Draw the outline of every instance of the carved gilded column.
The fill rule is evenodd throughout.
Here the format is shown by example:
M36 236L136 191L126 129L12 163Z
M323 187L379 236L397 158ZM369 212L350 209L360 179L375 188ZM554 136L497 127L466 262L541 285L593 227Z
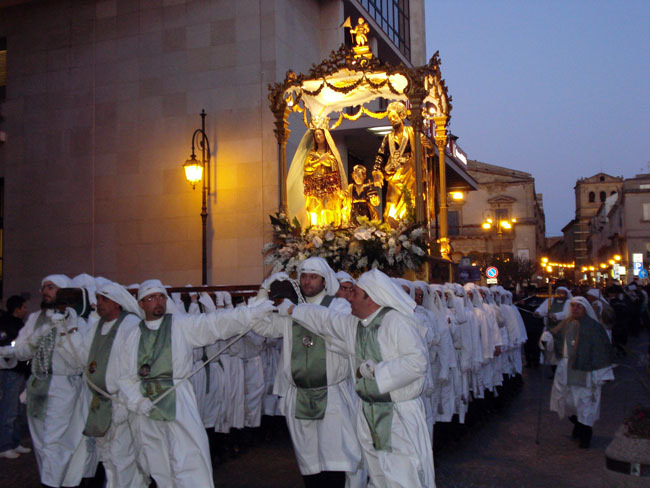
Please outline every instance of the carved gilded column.
M286 213L288 208L287 201L287 160L286 147L290 132L288 128L288 116L290 111L285 103L285 110L280 114L276 114L275 130L274 130L278 144L278 173L279 195L279 210Z
M421 142L421 137L423 126L423 119L421 109L421 100L411 101L411 110L410 121L413 128L415 143L414 154L416 179L415 192L415 215L417 224L425 224L426 218L424 202L423 165L423 150Z
M448 116L438 116L433 118L436 125L434 137L439 154L439 169L438 173L439 181L439 241L442 258L450 259L450 248L448 236L448 209L447 200L446 177L445 149L448 141L447 128Z

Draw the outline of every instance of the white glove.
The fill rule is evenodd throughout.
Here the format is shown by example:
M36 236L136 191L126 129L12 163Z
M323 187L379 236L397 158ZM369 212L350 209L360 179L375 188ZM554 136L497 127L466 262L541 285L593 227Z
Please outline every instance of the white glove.
M269 299L258 304L253 306L249 306L248 308L251 314L250 317L252 321L257 321L261 319L271 312L275 310L275 306L273 304Z
M114 400L112 407L112 424L116 426L123 424L127 420L128 416L128 410L122 405L117 404Z
M152 401L148 398L146 397L142 397L139 401L136 408L136 413L142 415L148 416L151 411L154 407L155 406Z
M375 368L377 363L372 360L364 360L359 367L359 371L361 375L365 378L373 380L375 379L375 374L374 376Z
M278 306L277 309L279 315L284 317L288 317L290 314L291 308L295 306L294 305L290 300L285 298Z
M224 308L224 298L222 292L215 292L216 302L217 309L218 308Z

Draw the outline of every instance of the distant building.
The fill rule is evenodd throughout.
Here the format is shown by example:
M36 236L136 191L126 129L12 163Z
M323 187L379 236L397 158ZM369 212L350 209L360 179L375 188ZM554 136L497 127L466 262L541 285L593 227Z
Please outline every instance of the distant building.
M449 199L449 232L455 259L472 254L498 254L537 261L546 246L545 239L545 218L541 194L535 192L535 181L531 174L516 170L472 160L468 160L467 172L478 184L478 190L465 194L463 199ZM454 196L452 187L450 195Z
M566 253L562 257L563 261L574 260L577 271L591 262L587 246L587 242L590 232L590 221L597 213L599 209L609 196L620 193L623 183L623 177L616 177L603 173L599 173L591 177L578 179L574 188L575 194L575 217L562 230L565 242L560 252Z
M631 178L623 180L621 187L622 191L607 196L589 222L589 235L587 241L587 247L589 254L589 264L598 270L602 270L608 274L612 271L609 261L617 255L621 256L620 264L626 269L626 276L621 276L622 281L630 281L635 274L634 261L642 262L641 266L647 268L650 263L650 174L641 174Z

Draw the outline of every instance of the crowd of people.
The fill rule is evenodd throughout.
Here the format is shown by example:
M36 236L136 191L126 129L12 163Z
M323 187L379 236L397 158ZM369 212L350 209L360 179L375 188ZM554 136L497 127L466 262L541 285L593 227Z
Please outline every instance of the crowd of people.
M19 444L22 432L19 394L25 389L28 425L43 487L89 486L101 462L108 487L187 486L212 486L212 464L237 437L261 426L263 418L285 418L305 487L435 486L432 447L451 435L451 426L461 426L522 386L522 350L528 334L511 292L503 288L451 283L435 284L389 277L375 269L355 279L341 270L337 274L323 259L312 257L302 262L295 280L284 273L271 274L261 285L256 297L238 303L226 292L189 291L170 295L158 279L126 287L99 277L50 275L41 282L42 308L27 317L25 298L11 297L2 321L0 357L2 396L0 457L14 458L30 449ZM543 362L556 366L550 409L571 420L581 447L589 447L592 426L599 416L600 385L613 378L611 340L623 355L628 334L638 333L628 315L639 309L639 329L647 318L647 293L633 284L625 288L608 288L604 297L598 289L581 290L583 298L560 286L534 313L546 321L539 343ZM637 309L625 300L639 300Z

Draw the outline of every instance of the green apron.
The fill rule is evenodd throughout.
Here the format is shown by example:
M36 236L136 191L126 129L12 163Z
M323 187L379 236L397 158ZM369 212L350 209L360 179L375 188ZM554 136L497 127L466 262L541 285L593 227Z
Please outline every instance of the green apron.
M87 380L91 382L103 391L107 391L106 380L106 372L110 355L116 334L121 323L129 314L123 311L119 315L115 323L111 328L108 334L102 335L101 330L106 321L102 318L98 324L89 352L86 373ZM111 426L112 410L112 400L91 389L92 395L87 419L83 434L92 437L103 437Z
M151 330L147 328L144 321L140 322L139 326L141 334L138 351L138 375L141 381L140 390L143 395L153 401L173 386L172 341L172 315L166 313L158 330ZM176 396L174 391L161 400L151 412L148 418L161 421L175 421L176 405Z
M295 418L305 420L319 420L324 418L327 402L327 395L328 389L326 359L326 344L323 338L316 335L293 320L292 329L291 372L296 389ZM319 305L326 307L330 305L334 297L330 296L325 296Z
M30 417L41 420L44 419L47 406L48 394L52 376L52 351L46 351L47 344L51 341L55 344L56 338L56 329L53 329L50 333L40 338L39 343L37 347L35 356L45 354L46 371L36 371L37 367L36 361L32 358L31 365L32 373L27 382L26 390L27 402L27 413ZM34 332L41 327L47 322L47 317L43 309L39 315L34 326Z
M380 393L376 380L362 377L356 379L355 390L362 401L362 410L372 436L373 446L376 450L392 451L391 442L391 435L393 411L394 406L389 393ZM357 369L364 360L372 360L378 363L383 360L377 334L385 315L393 309L389 307L383 307L366 328L359 322L357 328L355 348L356 362Z

